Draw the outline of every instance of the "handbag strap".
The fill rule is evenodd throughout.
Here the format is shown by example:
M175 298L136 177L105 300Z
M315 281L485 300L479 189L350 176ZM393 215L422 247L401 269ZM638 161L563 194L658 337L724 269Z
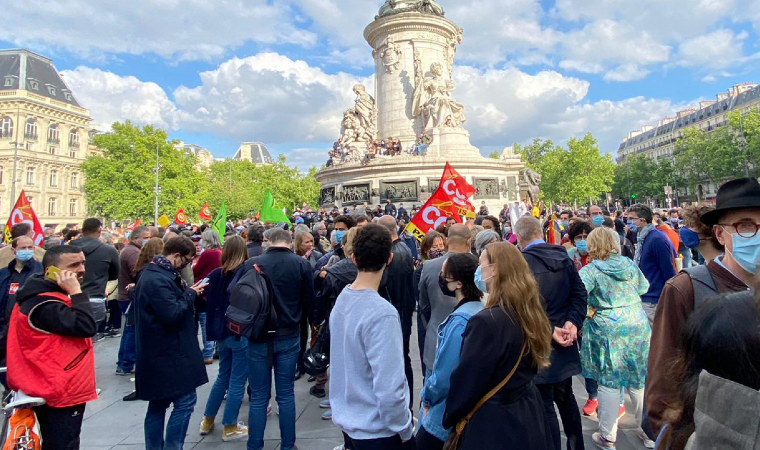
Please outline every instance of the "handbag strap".
M457 434L462 434L466 425L479 409L499 391L507 384L514 374L519 366L524 355L527 346L527 342L524 342L519 356L514 366L505 378L482 398L480 400L465 418L464 418L457 424L456 429Z

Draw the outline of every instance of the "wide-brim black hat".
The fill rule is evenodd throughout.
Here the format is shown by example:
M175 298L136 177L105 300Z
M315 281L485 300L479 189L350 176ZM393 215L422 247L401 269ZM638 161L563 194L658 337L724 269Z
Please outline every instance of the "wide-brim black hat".
M718 191L716 198L716 209L705 214L700 217L701 222L708 226L712 226L718 223L721 215L726 212L739 209L754 208L760 208L760 184L755 177L750 178L742 178L730 181L721 186Z

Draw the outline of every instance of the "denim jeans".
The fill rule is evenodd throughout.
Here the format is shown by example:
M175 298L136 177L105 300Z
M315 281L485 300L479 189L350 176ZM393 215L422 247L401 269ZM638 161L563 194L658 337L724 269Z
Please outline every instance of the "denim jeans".
M295 424L296 420L294 388L294 380L301 339L297 336L287 339L273 341L273 359L276 399L279 409L279 419L282 450L291 450L295 444L296 436ZM247 445L247 450L260 450L264 448L264 434L267 418L266 413L271 394L272 368L268 363L267 353L269 344L263 343L249 343L248 350L249 382L252 390L251 395L249 415L249 437Z
M190 421L197 399L196 391L193 390L185 394L169 399L154 401L149 401L144 423L145 443L146 450L182 450ZM164 425L166 410L173 403L173 409L166 427L166 433L164 437Z
M213 358L214 350L214 341L206 341L206 331L207 313L203 312L198 314L199 318L199 322L201 331L203 344L202 353L204 360L211 359Z
M133 324L127 324L126 319L122 330L122 334L118 356L117 367L125 372L131 371L134 367L136 359L135 329ZM130 303L129 301L119 301L119 307L123 315L125 315Z
M222 422L224 426L236 425L238 418L239 410L242 403L246 382L248 378L248 359L247 355L248 339L232 336L217 342L217 349L219 356L219 372L208 398L204 413L204 417L215 417L227 391L227 397Z

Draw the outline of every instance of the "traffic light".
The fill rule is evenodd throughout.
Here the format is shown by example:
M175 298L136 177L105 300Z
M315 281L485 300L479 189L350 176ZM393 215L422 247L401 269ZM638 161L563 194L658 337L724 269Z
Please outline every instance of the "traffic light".
M632 194L631 197L633 199L637 198L636 197L636 194Z

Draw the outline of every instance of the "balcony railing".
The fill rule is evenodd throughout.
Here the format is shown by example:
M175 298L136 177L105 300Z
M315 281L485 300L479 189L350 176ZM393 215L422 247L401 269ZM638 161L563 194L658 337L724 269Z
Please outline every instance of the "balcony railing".
M0 139L9 139L13 137L13 136L12 132L0 131Z
M69 141L69 144L68 144L70 148L80 148L80 143L77 141Z
M38 134L34 133L25 133L24 136L25 139L32 140L38 140L39 136Z
M56 138L48 137L48 143L53 144L59 144L60 142L60 138Z

